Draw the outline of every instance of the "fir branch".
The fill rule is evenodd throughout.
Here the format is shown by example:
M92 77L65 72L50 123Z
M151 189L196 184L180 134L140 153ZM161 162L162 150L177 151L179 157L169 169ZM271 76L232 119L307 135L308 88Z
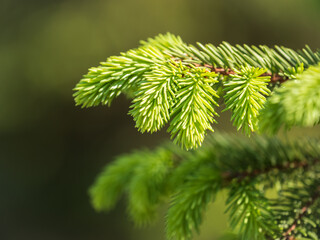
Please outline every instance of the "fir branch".
M116 202L123 193L128 194L128 212L133 221L138 225L144 225L154 219L157 207L161 201L168 193L166 178L168 177L173 166L173 160L172 153L166 148L161 147L151 152L146 150L138 151L131 154L120 156L101 173L89 191L94 208L98 211L107 211L114 207Z
M216 46L199 43L195 46L186 44L178 37L168 33L142 42L140 47L109 58L98 67L91 69L76 86L74 95L76 104L85 107L95 106L100 104L109 105L121 92L133 98L130 112L136 123L136 127L142 132L156 132L169 123L168 129L174 142L186 149L194 149L201 145L208 130L213 131L212 123L215 122L217 98L224 97L226 109L230 109L235 126L248 134L257 130L274 133L282 127L289 128L296 125L303 126L312 126L320 123L320 51L314 52L307 46L303 49L296 51L280 46L272 48L266 46L230 45L226 41ZM239 239L265 239L269 237L273 239L318 239L320 235L320 188L320 149L319 140L301 141L285 143L274 138L257 137L247 140L215 134L197 151L192 151L187 154L174 147L160 147L153 151L142 151L120 157L100 174L90 191L93 206L98 210L110 210L123 193L128 196L128 213L136 224L142 225L151 221L155 216L158 205L166 198L171 196L171 203L167 217L167 235L169 239L187 240L191 238L194 230L199 230L204 210L220 190L229 189L229 196L227 203L231 226L240 232ZM279 183L281 187L280 195L273 206L263 191ZM266 100L272 90L272 95Z
M297 170L310 171L316 169L315 166L319 164L320 154L318 143L309 142L309 148L303 148L304 144L294 144L288 148L288 145L282 146L280 142L273 139L267 139L255 138L254 141L240 140L235 137L234 141L230 141L224 136L216 137L220 134L215 134L214 139L204 145L202 149L191 154L174 172L172 176L171 181L177 183L170 189L174 189L181 184L181 187L192 185L194 175L198 176L200 169L211 169L213 177L218 173L220 176L217 181L210 184L218 184L219 188L225 188L240 189L240 186L249 186L249 183L257 183L262 184L266 181L278 181L283 176L288 176ZM257 224L262 227L263 231L258 227L251 230L245 228L253 225L243 225L241 232L242 239L265 239L263 234L271 235L276 231L275 226L271 223L271 216L261 216L261 211L258 211L256 217L251 219L252 224ZM175 195L174 199L182 199L178 204L174 202L170 208L174 208L175 216L167 225L178 222L180 224L186 216L180 212L179 216L178 209L186 214L188 207L182 207L185 199L193 198L193 202L200 202L190 193L199 194L194 188L193 192L186 190ZM178 223L173 227L187 239L191 237L190 233L193 227L190 227L188 231L178 229ZM191 222L191 226L196 223L200 224L201 221L193 217L187 217ZM225 160L223 152L235 153L229 156L227 163ZM260 161L256 169L251 168L253 162ZM249 169L246 171L237 172L233 169L240 169L238 168ZM281 164L273 165L268 161L281 162ZM287 158L283 158L284 154L281 149L286 150ZM187 211L202 211L199 205L198 210L194 209ZM223 172L221 171L226 168L231 170ZM238 162L242 159L248 163ZM257 205L263 207L262 203L257 203ZM257 157L250 153L256 152ZM217 154L218 148L222 154ZM185 239L182 237L176 237L176 239ZM237 221L241 225L244 221ZM251 236L255 236L259 233L259 238ZM260 197L262 193L256 192ZM248 190L248 195L253 193ZM288 154L293 151L296 154ZM270 155L271 150L275 153ZM259 201L264 198L258 197ZM297 177L301 172L295 174ZM316 157L313 160L309 157ZM233 227L239 226L235 224L234 223ZM170 232L175 230L169 229ZM269 224L266 219L269 219ZM252 210L248 210L248 213Z
M151 221L155 217L158 204L171 195L171 202L167 217L167 235L169 239L190 239L194 230L198 230L202 220L203 211L221 189L230 189L230 199L228 203L232 220L231 225L240 231L242 239L262 239L269 236L276 236L280 231L275 224L270 224L272 216L282 216L278 224L291 224L293 221L287 219L287 212L292 210L292 203L280 199L278 205L283 213L272 207L270 211L270 215L266 213L270 202L264 196L263 191L256 188L259 184L264 190L278 183L283 187L294 184L299 184L302 175L312 179L318 179L320 175L320 149L319 140L301 140L291 143L284 143L277 139L273 138L254 137L250 139L237 138L215 133L210 136L202 148L187 154L179 148L167 145L152 151L143 151L121 157L112 164L106 170L98 179L90 192L93 202L98 210L109 210L122 193L128 194L128 212L136 224L142 225ZM308 204L309 196L313 196L312 186L318 186L309 184L312 187L296 196L304 198L303 202ZM248 199L246 204L233 205L237 202L231 199L246 199L246 195ZM282 202L286 204L287 208L280 206ZM246 215L249 219L244 221Z
M141 163L135 166L133 176L129 182L127 182L128 192L128 210L131 217L136 225L144 225L150 222L155 218L158 205L168 193L166 178L168 177L173 165L171 152L164 148L160 148L152 152L145 152L139 156L143 159Z
M267 87L268 82L270 81L269 77L265 76L260 76L267 70L261 69L257 69L248 67L244 67L234 75L224 84L225 88L224 89L226 93L224 97L225 101L226 107L224 111L229 109L232 110L232 115L231 120L233 120L235 125L238 129L242 129L248 135L256 130L259 112L263 107L266 100L265 96L269 95L270 91Z
M182 73L176 72L177 66L171 63L166 64L155 64L152 71L145 75L145 80L140 83L138 88L139 90L135 93L136 97L133 101L130 113L133 116L136 123L136 127L142 132L148 131L149 132L153 132L159 130L169 121L171 110L174 104L174 101L177 90L177 84L178 78L182 76Z
M245 181L259 181L264 188L269 188L279 183L285 183L290 180L294 181L298 181L301 174L306 174L306 172L314 171L320 167L320 147L317 139L301 139L297 141L286 143L274 138L259 137L255 136L250 140L237 137L231 137L217 134L210 136L204 145L193 158L199 159L199 162L208 161L212 163L214 160L214 166L221 174L223 187L227 187L235 183Z
M146 42L142 41L142 46L136 49L133 49L121 54L121 56L113 56L108 58L106 62L101 62L99 67L89 69L89 73L78 83L74 89L74 97L77 105L81 105L84 107L96 106L100 104L106 105L110 105L113 99L122 93L133 91L135 91L137 84L144 79L144 74L150 71L154 64L157 63L161 64L170 57L162 52L167 47L172 47L178 44L183 44L180 38L169 34L166 35L159 35L154 39L150 39Z
M273 235L276 228L273 224L274 218L271 211L271 207L269 205L269 200L263 196L261 192L255 188L252 184L244 183L233 185L229 193L229 196L226 202L227 206L226 212L229 212L230 224L231 228L237 229L241 237L240 239L243 240L251 239L260 240L265 239L265 236L260 233L263 232L267 235Z
M202 221L202 215L207 206L213 199L220 187L219 174L207 167L202 167L191 176L189 176L187 181L179 187L172 200L171 205L168 211L166 227L167 237L169 239L186 240L191 239L193 230L199 231L199 227Z
M300 212L296 217L291 225L285 230L283 234L282 234L285 239L285 240L289 240L292 239L291 233L294 231L305 216L306 215L308 211L315 202L316 201L320 198L320 186L319 186L315 189L317 189L313 195L312 194L311 199L298 211Z
M141 46L117 56L110 57L98 67L91 69L76 86L74 96L77 105L85 107L96 106L100 104L110 105L113 100L122 93L129 95L133 100L130 113L136 122L136 127L142 132L154 132L159 130L171 119L169 130L174 141L186 149L196 148L200 146L208 130L213 131L211 124L215 121L212 116L217 114L213 108L216 104L215 99L223 95L224 89L227 93L226 98L227 106L233 110L234 125L249 134L256 129L258 111L263 108L263 104L268 93L262 81L270 78L270 88L289 79L295 78L307 68L318 63L320 59L320 52L314 52L307 46L300 51L295 51L288 48L276 46L272 48L265 46L255 46L239 45L233 46L225 41L216 47L210 44L203 45L199 43L195 46L185 44L180 37L167 33L145 41L141 41ZM251 84L255 81L260 83L251 88L249 104L244 104L244 98L231 98L235 96L242 96L241 91L237 92L230 91L231 83L237 77L249 79L250 71L242 71L246 68L251 69L265 69L254 76L253 81L246 81ZM274 97L272 101L276 103L280 98ZM212 85L219 80L220 84ZM182 112L188 108L190 112ZM227 82L224 86L225 79ZM281 110L281 106L277 106Z
M290 187L282 190L278 199L274 200L273 212L277 215L276 220L281 231L273 238L284 240L299 239L318 239L320 232L318 227L320 223L319 219L320 211L320 191L318 178L310 177L301 180L301 184L295 187Z
M233 181L240 182L241 182L247 179L254 179L263 175L267 175L273 172L279 173L280 172L291 172L295 170L300 169L307 170L319 164L320 162L320 158L318 159L306 160L300 161L302 160L297 160L290 162L286 162L286 163L273 166L270 166L264 169L253 169L249 171L233 172L227 171L222 173L222 177L224 185L227 186L233 182Z
M113 208L119 198L125 191L128 183L132 177L135 168L141 161L141 152L136 152L136 153L119 156L116 161L109 165L100 173L95 182L93 186L89 189L89 193L91 198L91 202L94 208L98 211L107 211Z
M215 78L217 74L209 72L204 68L197 68L183 65L181 62L177 71L179 77L178 82L179 89L176 94L175 98L177 99L171 113L172 118L173 118L168 129L171 134L171 137L174 138L174 142L187 149L196 148L201 145L202 141L203 141L207 130L213 131L211 124L215 121L213 117L214 115L218 115L212 105L218 105L214 98L218 98L219 97L213 87L214 83L218 82Z
M259 123L260 130L264 132L276 133L283 126L287 129L293 126L312 126L318 124L320 121L320 64L311 67L303 73L298 75L296 80L284 83L283 86L277 89L268 100L265 107L262 111Z
M142 48L129 51L125 53L121 53L121 56L115 56L108 58L106 62L100 62L101 66L89 69L89 73L80 81L74 89L75 90L74 97L77 105L81 105L84 107L96 106L100 104L106 105L110 105L113 100L123 92L129 91L140 81L144 78L143 75L145 72L149 71L155 61L156 62L163 61L163 56L157 49L150 47L148 48Z
M283 47L275 46L274 49L264 45L257 46L239 45L233 46L226 42L224 42L216 47L211 44L204 45L200 43L197 44L200 50L191 45L185 48L186 53L191 58L193 58L197 61L214 66L215 67L227 69L238 69L242 66L247 66L264 69L267 69L269 74L278 74L284 77L291 77L294 68L295 72L302 64L307 68L320 62L320 56L319 52L312 52L308 46L297 52L291 49Z

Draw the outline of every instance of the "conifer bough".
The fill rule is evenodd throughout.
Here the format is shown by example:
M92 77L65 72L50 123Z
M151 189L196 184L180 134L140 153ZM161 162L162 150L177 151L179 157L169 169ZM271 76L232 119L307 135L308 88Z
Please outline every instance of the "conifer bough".
M233 124L248 135L252 132L259 131L270 131L275 132L282 125L289 127L296 125L310 126L319 122L319 112L313 113L314 109L319 109L319 71L320 51L313 52L308 46L299 51L277 46L270 48L266 46L233 46L225 42L216 47L210 44L187 45L180 38L168 33L142 42L140 47L123 53L119 56L110 57L98 67L90 68L88 74L76 85L74 95L76 104L85 107L104 105L110 105L115 98L122 93L126 94L133 99L129 113L134 119L140 132L154 132L169 124L168 131L175 142L186 149L196 148L201 145L208 130L213 131L212 124L217 122L218 99L223 98L226 106L225 110L231 110ZM305 105L311 112L303 112L304 105L290 110L286 109L295 100L290 97L294 90L301 103ZM285 81L290 88L280 87L266 103L268 97L272 91ZM276 123L269 128L267 123L271 114L276 114ZM305 102L310 94L315 96L314 100ZM288 99L282 102L282 98ZM298 92L303 92L302 96Z
M138 225L144 225L152 221L156 215L158 206L165 201L170 202L166 220L167 239L185 240L192 239L194 231L199 231L205 209L221 190L227 190L226 212L229 216L229 224L234 233L229 240L269 240L320 239L320 140L307 138L285 142L273 137L254 136L250 139L214 133L206 139L201 148L187 152L182 149L195 149L203 143L208 130L213 131L212 124L217 122L219 102L224 101L225 109L231 111L231 119L236 127L247 135L255 132L276 134L282 126L286 131L293 126L306 126L311 127L320 123L320 51L313 51L307 46L299 51L277 46L271 48L264 46L231 45L225 42L217 46L210 44L187 45L180 38L168 33L142 42L139 47L109 58L98 67L91 68L75 88L74 96L77 105L87 107L110 104L121 92L133 99L130 112L136 123L136 127L142 132L154 132L169 124L168 131L176 144L167 144L152 150L137 151L131 154L120 156L103 170L90 190L90 194L94 208L99 211L112 209L123 193L127 196L129 217ZM271 198L265 193L270 188L276 195Z

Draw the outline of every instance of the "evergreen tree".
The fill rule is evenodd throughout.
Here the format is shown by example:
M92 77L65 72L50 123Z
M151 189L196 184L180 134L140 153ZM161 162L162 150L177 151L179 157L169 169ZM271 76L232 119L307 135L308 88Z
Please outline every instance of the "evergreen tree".
M195 46L184 43L180 38L168 33L142 42L139 47L109 58L98 67L90 68L88 74L76 85L74 96L77 105L88 107L100 105L110 105L113 99L123 93L133 99L129 113L133 118L139 131L152 133L167 125L174 144L167 143L153 150L143 150L120 156L103 170L90 190L93 207L98 210L110 210L122 194L126 194L128 201L128 213L132 220L139 225L147 224L154 219L159 205L167 201L171 202L166 219L167 239L187 240L192 238L194 231L198 231L207 205L223 190L227 190L226 211L229 216L230 226L236 234L233 239L253 240L264 239L320 239L320 140L309 138L287 141L282 141L274 135L282 128L287 131L294 126L311 127L320 123L320 51L312 51L308 46L298 51L278 46L271 48L264 46L231 45L225 41L218 46L199 43ZM232 124L248 137L215 133L207 135L208 131L214 131L213 124L217 122L219 117L217 109L220 104L224 107L223 111L230 110ZM276 196L270 197L266 192L271 189L276 192Z

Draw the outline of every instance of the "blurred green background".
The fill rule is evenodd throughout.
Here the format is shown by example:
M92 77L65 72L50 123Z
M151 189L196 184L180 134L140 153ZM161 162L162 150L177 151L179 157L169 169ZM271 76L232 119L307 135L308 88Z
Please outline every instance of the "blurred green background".
M75 106L72 96L72 89L89 67L96 66L110 56L137 46L139 41L168 31L181 36L186 43L200 42L217 44L224 40L233 43L284 45L298 50L308 43L312 49L320 48L320 0L196 0L46 0L2 0L0 4L1 31L0 36L0 136L1 140L0 151L0 240L7 240L101 240L105 239L116 240L164 240L164 211L160 211L159 221L147 229L135 229L132 223L126 218L124 201L113 211L107 214L96 213L90 206L87 190L103 166L117 155L144 146L151 147L169 138L165 131L151 135L137 133L131 116L126 115L131 102L123 97L119 97L110 108L102 107L83 109ZM204 222L201 236L195 239L202 240L216 240L226 228L226 218L223 214L223 198L218 198L217 202L211 206ZM222 117L217 128L232 129L229 122Z

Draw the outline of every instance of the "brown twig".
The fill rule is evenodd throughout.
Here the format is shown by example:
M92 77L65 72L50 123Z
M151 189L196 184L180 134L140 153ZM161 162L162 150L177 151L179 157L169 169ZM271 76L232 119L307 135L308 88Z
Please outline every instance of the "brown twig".
M193 63L194 66L199 67L205 67L211 69L211 72L214 72L222 75L226 75L235 74L235 71L230 68L224 69L226 68L219 67L215 67L209 64L203 64ZM270 76L270 82L273 83L280 83L280 84L288 80L288 78L286 77L280 76L279 74L273 73L274 74L269 73L265 73L260 76ZM173 57L171 58L175 61L180 61L180 59ZM193 57L189 57L190 61L192 58Z
M214 72L224 75L236 74L234 73L236 72L229 68L227 69L220 67L213 67L213 66L208 64L204 64L203 67L205 67L211 69L212 72ZM265 73L260 76L270 76L270 81L273 83L278 83L276 82L282 83L286 81L288 79L284 77L283 77L278 74L275 74ZM196 64L194 65L199 67L202 65L198 64Z

